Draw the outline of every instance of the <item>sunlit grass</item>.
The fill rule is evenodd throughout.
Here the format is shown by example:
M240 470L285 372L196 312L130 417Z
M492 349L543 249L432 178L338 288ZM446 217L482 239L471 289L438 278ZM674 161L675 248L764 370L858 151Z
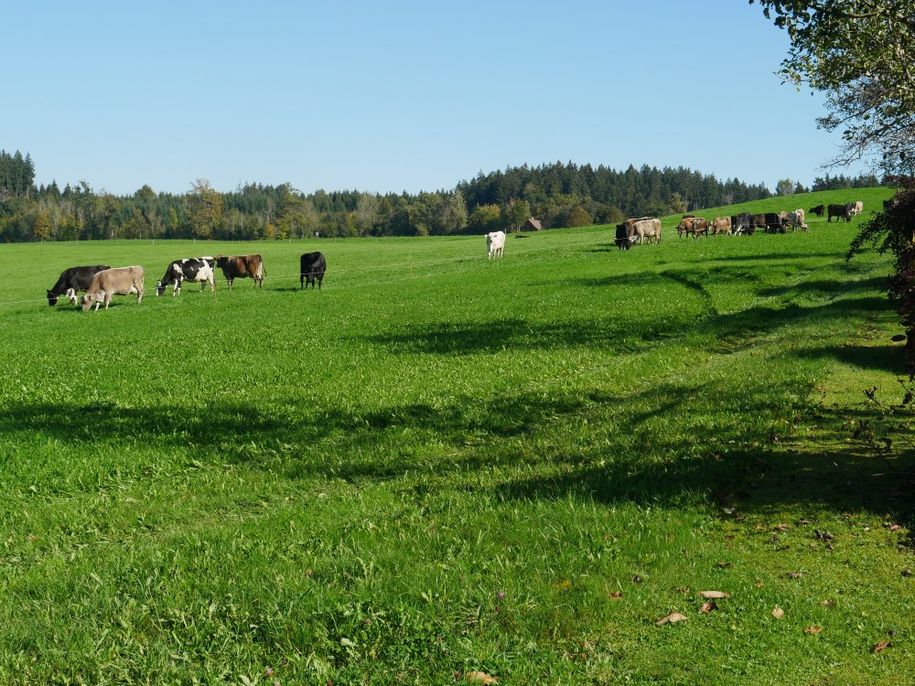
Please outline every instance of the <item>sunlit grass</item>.
M842 258L856 226L812 220L810 233L678 241L669 217L663 244L618 252L606 226L509 238L504 260L487 261L482 237L216 244L130 242L0 246L3 387L0 391L0 485L4 543L0 558L0 682L19 683L450 683L471 670L497 675L502 684L637 683L909 683L915 603L910 547L912 451L907 424L868 405L861 390L876 385L887 403L897 402L901 352L888 341L899 327L881 289L889 261L870 252L847 264ZM48 307L41 297L64 267L101 261L146 267L147 299L120 298L107 314ZM212 296L189 286L178 298L155 298L153 287L170 260L187 255L255 252L263 254L269 277L262 292L245 280ZM298 254L317 249L328 256L323 291L298 291ZM873 452L857 428L863 423L895 440L886 460ZM704 615L699 590L732 593ZM887 191L850 192L872 209ZM688 621L658 628L654 621L674 610ZM875 656L870 647L886 638L894 645Z

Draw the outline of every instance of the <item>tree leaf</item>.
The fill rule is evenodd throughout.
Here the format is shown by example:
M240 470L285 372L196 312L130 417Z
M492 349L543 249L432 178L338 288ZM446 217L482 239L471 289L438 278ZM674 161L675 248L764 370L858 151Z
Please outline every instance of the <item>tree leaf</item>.
M498 683L498 678L481 671L474 671L464 674L464 680L469 683L480 684L486 685Z
M783 609L777 605L776 605L771 612L772 616L776 619L781 619L785 614Z
M888 640L882 640L872 646L871 651L873 653L878 653L892 646L892 643Z
M816 625L810 625L804 628L804 633L811 635L815 635L820 633L824 630L822 628Z
M716 609L717 609L717 604L712 600L707 600L700 608L700 613L707 614Z
M706 599L718 599L729 598L731 594L726 592L717 591L713 590L714 591L702 591L698 594L702 597Z
M670 623L674 623L684 621L688 618L686 616L678 612L674 612L656 621L656 625L661 626Z

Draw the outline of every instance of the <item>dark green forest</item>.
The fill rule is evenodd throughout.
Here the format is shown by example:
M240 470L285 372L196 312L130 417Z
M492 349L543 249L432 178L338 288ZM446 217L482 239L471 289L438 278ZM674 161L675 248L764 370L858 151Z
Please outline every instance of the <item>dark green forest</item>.
M530 217L537 218L545 229L617 222L626 216L670 214L768 197L772 193L762 184L748 184L735 178L724 180L686 168L629 167L625 171L560 162L534 167L524 166L486 173L458 183L454 189L430 192L377 194L354 191L316 191L306 194L287 183L275 186L250 183L229 192L218 192L205 180L197 179L184 194L158 192L145 185L131 195L118 196L94 189L86 182L35 186L35 164L29 154L0 152L0 238L1 242L123 238L280 239L304 237L403 236L481 233L499 229L516 230ZM828 177L816 179L813 190L878 184L874 177ZM794 191L808 190L785 180Z

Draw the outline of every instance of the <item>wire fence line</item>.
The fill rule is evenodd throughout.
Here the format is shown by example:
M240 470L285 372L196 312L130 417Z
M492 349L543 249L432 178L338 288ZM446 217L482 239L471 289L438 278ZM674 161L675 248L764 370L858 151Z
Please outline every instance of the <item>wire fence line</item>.
M488 256L484 254L475 256L465 255L447 258L439 258L421 261L389 263L371 265L360 267L350 267L334 269L333 274L341 274L383 270L404 270L464 262L475 262L488 261ZM526 249L515 254L519 257L548 252L558 252L564 249L581 247L595 243L606 236L599 234L586 241L567 242L547 247ZM47 297L12 301L0 301L0 307L10 306L40 302L47 302ZM264 280L298 279L302 275L298 271L294 273L266 274Z

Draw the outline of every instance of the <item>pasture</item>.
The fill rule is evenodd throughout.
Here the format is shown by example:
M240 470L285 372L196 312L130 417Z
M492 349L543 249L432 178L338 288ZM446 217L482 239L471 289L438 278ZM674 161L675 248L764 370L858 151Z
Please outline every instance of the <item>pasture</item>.
M889 339L901 329L881 287L890 259L870 252L847 263L842 259L855 230L889 191L833 191L831 198L865 201L865 213L847 226L809 217L810 233L678 240L668 217L662 244L618 252L609 226L507 238L504 259L487 261L483 237L256 243L126 242L0 246L0 350L4 381L0 390L0 683L448 684L482 672L505 684L909 684L915 667L915 569L910 528L913 524L911 415L899 409L902 350ZM117 297L107 313L41 302L62 268L99 262L146 267L146 297ZM155 284L172 258L261 252L268 274L262 291L241 279L230 293L220 273L216 297L189 283L179 297L155 297ZM298 291L298 256L313 249L325 253L329 267L322 291ZM812 206L824 193L745 205L756 211ZM702 613L705 589L730 593ZM657 627L657 619L679 611L687 620ZM862 392L876 386L879 407Z

